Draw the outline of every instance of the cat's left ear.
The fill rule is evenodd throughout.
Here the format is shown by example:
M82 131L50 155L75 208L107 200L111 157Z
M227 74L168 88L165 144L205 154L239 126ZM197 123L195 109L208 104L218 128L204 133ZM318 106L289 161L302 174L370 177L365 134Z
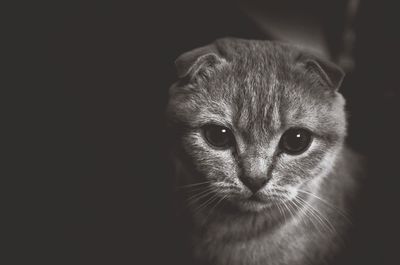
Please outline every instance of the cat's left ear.
M341 85L345 75L344 71L340 67L333 63L313 56L302 56L300 60L306 71L310 76L310 77L315 79L315 81L320 82L322 86L326 86L336 91L337 91Z
M175 60L175 64L177 72L179 78L183 78L187 77L192 78L201 73L209 71L216 67L218 65L227 61L220 56L218 50L214 44L211 44L206 46L200 47L182 54Z

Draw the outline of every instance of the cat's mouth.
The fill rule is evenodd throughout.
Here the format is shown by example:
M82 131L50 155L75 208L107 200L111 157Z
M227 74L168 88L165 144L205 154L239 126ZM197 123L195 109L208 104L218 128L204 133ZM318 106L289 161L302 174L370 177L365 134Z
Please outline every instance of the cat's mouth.
M259 193L255 193L253 194L249 197L248 198L247 200L257 202L263 203L261 202L266 202L265 199L266 198L263 198Z
M249 196L245 197L242 197L237 203L239 207L240 208L247 211L257 211L264 210L269 208L273 208L275 204L274 203L275 199L271 196L266 195L261 193L254 193Z
M262 194L264 193L256 192L258 193L254 193L247 197L246 200L251 202L255 202L267 204L271 203L276 200L277 196L266 194Z

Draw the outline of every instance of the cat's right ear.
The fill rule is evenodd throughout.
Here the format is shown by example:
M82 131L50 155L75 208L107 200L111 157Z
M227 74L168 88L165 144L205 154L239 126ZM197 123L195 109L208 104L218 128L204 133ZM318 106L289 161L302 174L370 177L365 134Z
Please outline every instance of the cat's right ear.
M312 78L317 82L324 86L328 87L335 91L337 91L341 85L345 75L344 71L338 66L333 63L319 58L309 54L305 55L299 56L299 60L304 68L311 78Z
M220 56L217 49L213 43L209 45L205 46L192 50L181 55L175 60L175 65L177 70L177 74L179 78L187 78L190 80L195 77L202 74L205 75L209 74L216 67L221 64L226 63L226 60Z

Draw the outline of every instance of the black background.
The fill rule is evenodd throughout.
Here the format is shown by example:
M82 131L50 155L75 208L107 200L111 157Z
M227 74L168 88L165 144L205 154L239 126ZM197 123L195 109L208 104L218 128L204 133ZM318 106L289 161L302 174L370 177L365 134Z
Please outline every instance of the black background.
M169 87L176 79L173 61L181 53L225 36L260 39L267 38L240 11L232 1L151 1L104 2L84 0L75 2L36 4L21 8L23 17L30 18L15 22L27 32L28 52L33 60L29 66L32 71L27 101L34 102L37 111L25 110L23 116L30 121L27 142L34 141L34 148L44 154L34 162L39 177L30 179L38 187L39 201L30 206L28 197L24 202L29 210L27 218L29 228L35 231L28 242L29 260L46 264L178 264L177 236L172 214L171 169L167 160L164 112ZM397 131L399 95L398 90L398 15L392 1L361 1L356 27L356 71L346 78L342 91L346 98L350 114L349 145L367 158L367 176L363 182L350 243L338 261L342 264L396 264L399 234L398 204L398 135ZM45 62L43 68L34 62Z

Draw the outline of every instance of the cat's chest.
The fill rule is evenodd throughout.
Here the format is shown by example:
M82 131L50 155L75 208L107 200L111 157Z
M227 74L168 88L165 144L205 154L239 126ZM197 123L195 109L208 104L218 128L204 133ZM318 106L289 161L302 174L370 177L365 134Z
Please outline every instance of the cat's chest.
M297 262L311 260L315 253L323 250L318 248L318 242L325 241L327 234L320 233L312 230L309 223L305 222L300 218L295 218L285 224L271 233L260 234L259 236L242 240L222 241L212 237L200 239L196 247L195 255L201 260L207 260L209 264L222 265L228 264L232 265L241 264L255 265L262 264L274 265L287 264L303 264Z
M275 265L280 264L291 264L292 261L297 260L301 260L299 253L303 253L306 248L306 239L301 235L295 235L295 231L289 231L289 229L280 230L273 234L270 234L246 241L226 245L226 250L223 252L225 257L220 260L230 260L228 264L267 264ZM284 252L280 251L285 248Z

